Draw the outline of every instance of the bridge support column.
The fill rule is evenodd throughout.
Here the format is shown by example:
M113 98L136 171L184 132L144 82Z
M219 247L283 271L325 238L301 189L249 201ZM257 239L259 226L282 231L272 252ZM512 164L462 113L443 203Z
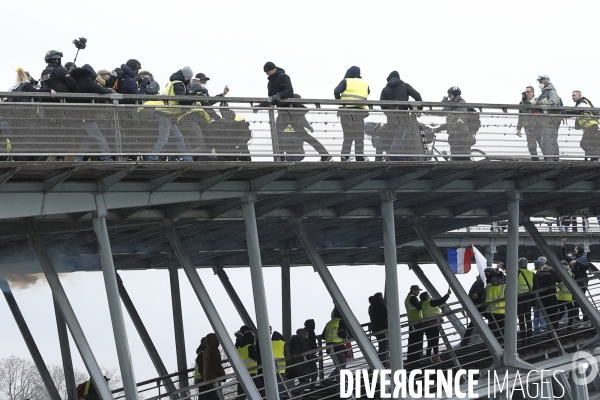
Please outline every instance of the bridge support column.
M425 228L420 217L416 217L414 221L414 228L417 234L424 244L429 253L444 277L451 287L465 311L474 324L480 335L484 343L492 355L495 366L500 367L502 363L503 350L473 303L456 277L452 272L446 260Z
M253 321L230 281L227 274L222 267L217 268L213 269L219 279L234 305L244 324L250 328L250 329L255 331L256 327Z
M38 236L32 236L30 239L46 279L52 291L54 298L58 304L61 312L68 327L92 381L97 389L99 396L102 400L110 400L113 398L111 393L90 347L68 299L57 274L44 247L43 240Z
M157 372L159 376L165 376L169 374L147 330L144 325L142 320L133 303L118 273L117 275L118 290L122 301L128 313ZM176 389L170 377L162 380L167 391L173 393ZM172 395L171 399L177 399L179 395Z
M409 263L409 267L415 274L419 280L434 299L437 299L442 297L437 290L429 280L421 268L417 263ZM448 319L458 334L462 337L466 330L465 326L460 321L458 317L452 311L448 306L445 305L440 307L442 311Z
M131 356L124 319L120 301L116 275L105 218L106 210L101 196L97 196L98 217L93 218L93 225L95 233L97 237L99 251L107 297L120 369L125 395L127 399L137 399L137 387L132 363Z
M379 359L377 354L372 344L366 335L356 317L351 310L341 291L333 278L324 261L309 237L307 232L300 220L295 218L290 220L294 230L299 238L315 269L319 274L329 293L334 303L359 347L369 365L373 369L383 369L383 365ZM392 312L388 310L388 315Z
M0 289L3 293L8 306L22 335L23 338L42 380L45 388L51 400L60 400L61 398L59 393L55 385L39 350L23 316L7 281L2 279L0 282Z
M504 367L509 368L532 370L536 367L522 361L517 354L517 337L518 315L517 311L518 299L518 266L519 224L519 202L521 198L521 193L517 191L508 193L508 226L507 241L505 307L504 345L503 362Z
M251 277L253 291L259 342L263 344L260 349L266 394L267 399L279 399L276 371L274 360L273 350L271 346L265 344L271 344L271 338L267 304L265 291L259 242L254 203L255 199L255 195L251 195L242 200L242 208L245 224L246 236Z
M248 371L240 357L219 315L217 310L195 268L189 254L183 245L177 233L172 220L165 220L165 232L186 275L199 300L204 311L221 344L223 349L233 368L239 382L242 386L248 398L252 400L260 400L261 397Z
M282 251L281 262L281 272L282 294L282 330L285 340L289 342L293 333L292 331L291 304L291 291L290 250L287 248Z
M179 387L187 386L187 374L185 371L188 369L185 343L185 337L183 323L182 309L178 270L179 264L177 260L175 260L173 255L171 252L168 256L168 265L170 282L171 300L173 313L174 333L177 362L177 369L180 374L179 377Z
M398 287L398 271L395 222L393 204L395 197L394 192L386 192L381 195L382 199L381 207L382 213L385 272L385 299L387 307L388 329L388 340L390 363L390 367L393 376L395 371L403 370L403 360L402 343L400 321L400 299Z
M66 323L63 317L56 299L53 298L59 343L60 344L62 361L68 400L77 400L76 387L77 385L75 381L74 372L70 347Z
M597 344L600 339L600 315L597 309L591 304L589 300L579 287L577 283L574 279L562 265L560 261L554 252L539 233L534 224L529 220L522 225L526 230L542 253L550 263L555 271L562 280L565 285L584 313L588 316L590 323L592 323L597 333L596 340L589 344Z

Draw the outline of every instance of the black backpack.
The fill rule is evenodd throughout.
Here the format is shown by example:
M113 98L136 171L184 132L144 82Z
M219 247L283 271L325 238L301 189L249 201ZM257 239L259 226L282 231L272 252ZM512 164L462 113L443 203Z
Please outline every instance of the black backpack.
M126 76L125 71L120 68L116 68L115 70L111 71L110 75L107 81L106 82L105 87L112 88L116 91L118 90L119 84L123 81Z

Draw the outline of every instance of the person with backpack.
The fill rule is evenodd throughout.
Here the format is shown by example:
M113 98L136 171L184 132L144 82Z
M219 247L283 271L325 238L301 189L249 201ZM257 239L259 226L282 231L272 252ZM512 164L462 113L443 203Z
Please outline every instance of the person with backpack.
M551 116L553 117L547 117L542 120L542 129L541 146L542 152L545 156L545 161L559 161L559 156L558 133L562 117ZM563 106L562 100L559 96L554 86L547 75L540 75L537 79L542 93L533 104L537 105L554 106ZM558 110L543 110L543 114L556 114L561 112Z
M517 125L517 131L516 135L520 137L522 136L521 132L523 128L525 131L528 149L533 161L539 161L537 150L538 144L542 149L541 142L541 138L542 134L541 125L539 117L527 116L524 114L540 114L540 110L533 110L524 108L526 109L519 109L519 115ZM535 104L535 92L533 86L527 86L525 92L522 93L522 99L519 105L528 105Z
M583 130L583 135L579 146L584 150L586 156L586 160L595 161L599 161L600 151L600 135L598 127L598 120L591 111L583 111L576 113L582 116L576 118L575 123L575 129L579 130ZM594 106L590 100L582 96L581 91L577 90L572 92L572 98L575 103L575 106L581 108L593 108Z
M383 111L387 118L386 128L394 132L393 140L389 145L387 153L394 154L423 154L423 146L417 120L415 114ZM422 101L421 95L409 84L401 80L398 71L392 71L387 78L387 84L382 91L380 96L380 100L409 101L409 97L416 101ZM410 106L397 106L385 105L380 107L385 110L409 110ZM419 160L419 158L405 157L395 157L391 156L390 161L402 161Z
M112 71L106 82L105 86L114 89L117 93L124 94L144 94L147 86L151 81L148 79L140 79L138 84L137 75L141 68L141 63L135 59L130 59L124 64ZM133 104L136 102L132 100L120 100L124 104Z

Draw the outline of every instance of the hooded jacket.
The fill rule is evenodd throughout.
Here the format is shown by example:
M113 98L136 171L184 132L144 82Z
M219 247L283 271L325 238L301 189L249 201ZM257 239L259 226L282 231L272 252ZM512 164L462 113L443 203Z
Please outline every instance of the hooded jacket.
M188 95L187 87L188 83L189 85L189 80L186 80L182 71L183 70L179 70L172 74L169 79L171 82L178 81L173 84L174 95L179 96ZM189 101L179 101L179 104L184 105L190 105L195 104L193 100ZM167 94L165 91L163 94Z
M117 93L124 94L145 94L145 89L139 89L136 80L136 76L132 69L128 66L126 64L122 64L120 67L123 71L126 76L122 79L117 88Z
M286 377L290 379L297 378L301 378L313 372L312 364L315 362L307 362L307 360L312 360L315 356L313 354L298 356L311 350L308 340L299 335L292 335L289 346L291 355L292 358L287 362L286 373Z
M356 78L361 79L361 73L360 68L356 66L351 66L347 71L343 79L334 90L335 99L340 99L342 93L346 90L347 86L346 79L352 78ZM370 95L370 88L368 88L368 92Z
M71 71L70 74L76 81L76 93L87 93L108 94L113 92L111 89L100 86L96 81L97 74L93 68L88 64L86 64L80 68L76 68Z
M204 352L203 363L203 377L205 381L215 379L224 376L225 372L222 366L221 354L219 348L220 343L215 333L211 333L206 336L207 347Z
M374 332L385 330L388 328L387 313L387 306L384 301L378 296L370 296L368 300L370 304L368 311L371 323L371 330Z
M540 96L538 97L537 102L538 105L553 105L558 106L560 101L556 90L553 84L549 83L548 85L543 88Z
M387 79L387 84L381 92L380 100L385 100L408 101L410 97L417 101L422 101L421 95L411 86L400 79L399 73L396 70L390 73ZM387 106L382 106L381 109L387 109L408 110L409 106L393 106L389 105ZM418 108L422 110L422 107Z
M294 90L291 81L290 77L286 74L284 68L277 67L276 72L268 77L268 96L272 96L279 95L281 100L295 97L294 96ZM281 107L289 107L289 105L281 105Z
M570 268L573 275L574 279L578 280L581 279L588 278L587 272L590 268L589 261L584 253L579 253L572 257L567 255L565 247L561 247L561 252L562 258L569 263L574 260L575 262ZM577 245L578 250L582 250L583 246ZM584 282L578 282L579 286Z

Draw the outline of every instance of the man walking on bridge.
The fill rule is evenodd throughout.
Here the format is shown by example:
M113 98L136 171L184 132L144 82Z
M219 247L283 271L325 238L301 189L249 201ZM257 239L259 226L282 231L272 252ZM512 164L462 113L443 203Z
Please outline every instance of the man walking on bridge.
M419 361L423 355L423 338L424 334L422 322L423 316L421 308L421 304L417 296L418 296L421 289L418 285L412 285L410 291L405 300L405 307L407 311L407 315L409 324L409 332L407 353L407 363Z

